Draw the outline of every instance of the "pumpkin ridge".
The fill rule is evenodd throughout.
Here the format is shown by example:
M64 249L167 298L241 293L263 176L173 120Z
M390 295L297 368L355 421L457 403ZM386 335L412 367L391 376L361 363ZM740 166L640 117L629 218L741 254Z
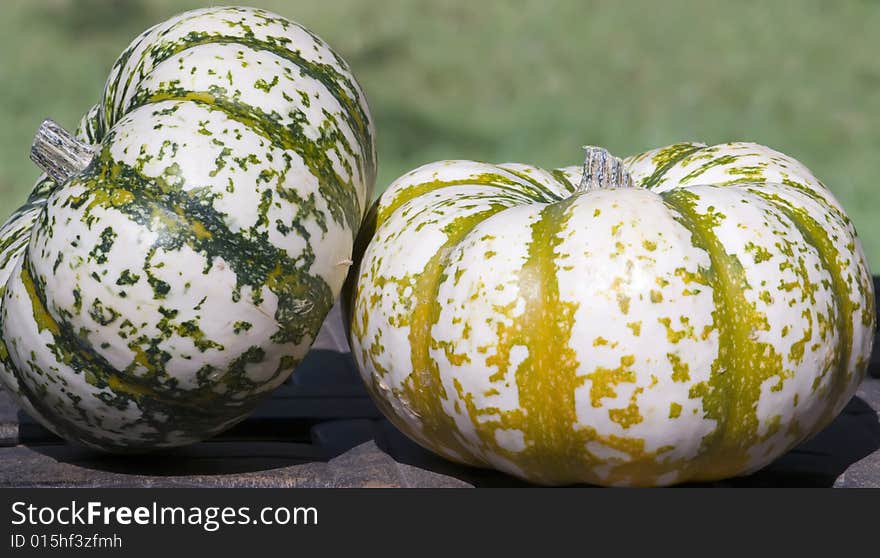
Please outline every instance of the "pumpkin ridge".
M105 191L109 205L135 222L151 230L171 231L159 245L166 250L175 250L185 245L207 257L209 265L219 254L235 270L238 290L247 285L256 291L265 286L279 297L275 318L280 329L272 339L277 342L294 341L301 342L307 331L317 331L324 317L332 305L332 296L325 280L306 271L314 261L314 255L308 243L302 257L306 262L291 259L284 250L274 246L257 231L243 230L234 234L226 225L222 213L212 207L210 194L163 187L157 178L145 177L136 169L120 161L108 161L95 178L89 181L86 196L94 196L96 192ZM288 306L296 300L311 300L309 319L304 321L305 315ZM110 196L112 191L129 191L132 196L114 202ZM90 207L83 211L83 219L89 219ZM298 324L296 330L287 330L292 324ZM165 215L163 219L155 220L155 215ZM109 159L109 153L104 153L102 159ZM202 229L194 226L197 221Z
M583 481L583 477L567 466L566 458L573 453L582 455L586 452L579 439L567 440L566 435L575 419L574 390L584 379L577 377L577 366L572 363L572 351L568 346L571 324L571 305L558 300L558 289L543 287L547 283L556 283L556 265L543 257L561 242L559 235L563 225L555 222L579 196L573 196L552 204L532 204L529 209L541 206L538 217L531 223L516 222L516 227L528 227L532 240L529 244L530 256L522 263L516 276L517 289L525 303L521 313L510 317L513 306L496 307L497 311L511 319L509 324L502 320L495 323L496 352L483 357L487 366L496 370L489 379L491 384L510 374L519 394L518 409L504 410L485 401L491 392L468 391L456 378L451 379L456 393L455 409L457 413L461 402L477 436L469 441L479 448L480 459L485 466L495 466L524 479L541 472L546 482ZM450 363L466 368L474 354L456 354L454 345L433 335L432 348L444 350ZM475 228L458 242L464 248L459 254L464 260L478 244L465 244L483 234L495 235L484 228ZM553 414L559 407L559 392L568 402L567 423L559 425ZM541 366L532 366L535 358L555 360L560 366L550 374L540 374ZM567 315L568 332L545 334L543 325L565 320ZM514 368L512 350L515 346L527 348L527 356ZM483 220L480 225L503 218L507 210L523 211L527 207L516 205ZM522 451L504 445L500 440L510 436L521 439ZM546 390L548 384L571 384L571 390ZM556 312L553 303L567 307L563 315ZM462 267L456 263L454 276L456 284ZM450 283L437 281L438 290ZM488 230L499 231L497 223ZM553 447L549 453L542 453L548 446ZM557 468L546 474L548 466ZM533 375L531 366L540 373ZM503 238L503 226L499 238ZM490 288L484 285L475 288Z
M335 133L315 141L306 138L301 124L293 120L288 126L282 126L269 114L256 107L236 101L230 101L214 92L202 92L169 90L156 93L139 101L132 109L162 102L192 102L212 112L217 111L238 122L270 141L276 147L295 152L317 180L319 191L328 201L328 207L332 216L337 223L348 226L354 238L360 222L361 209L353 179L344 180L337 173L327 153L328 148L342 145L348 153L357 159L344 137Z
M527 192L515 187L521 185L500 174L485 173L454 180L438 180L424 181L408 187L400 192L395 193L395 196L388 205L379 207L381 200L377 200L377 224L383 223L396 211L410 200L444 188L459 186L486 186L499 189L506 195L510 195L517 198L518 203L535 202L539 201L531 191Z
M516 176L522 180L532 185L546 197L542 199L536 200L544 203L551 203L561 201L560 197L558 196L534 178L523 172L503 166L498 166L506 172L507 172Z
M169 23L166 21L155 24L139 34L119 56L111 68L111 75L115 78L106 82L103 95L104 101L102 114L105 129L109 128L121 115L116 114L115 103L116 98L125 98L136 73L139 79L144 78L142 71L146 56L150 53L149 47L143 51L137 65L128 72L123 72L132 56L148 36ZM171 30L182 24L212 13L222 12L223 8L205 8L178 15L173 23L159 33L158 37L164 36ZM128 76L121 91L119 90L120 80L124 75Z
M841 332L842 341L836 344L836 364L831 383L830 392L839 394L838 399L833 405L827 405L823 417L817 424L811 435L823 430L833 419L841 398L848 397L845 388L854 372L849 371L849 362L853 348L853 326L850 317L855 313L856 307L850 296L850 290L843 278L844 265L840 260L825 228L803 209L794 207L790 202L768 192L756 188L753 193L763 198L793 222L807 241L816 249L823 267L832 278L832 288L835 295L832 299L836 307L835 319L837 330ZM803 189L788 187L799 195L806 195L818 203L818 199L809 196Z
M568 436L577 420L575 404L575 390L586 381L586 376L578 375L577 360L570 344L576 304L560 300L555 248L562 242L561 235L572 215L568 210L581 196L576 194L558 202L546 205L537 220L531 224L532 240L528 249L528 257L521 269L518 283L520 295L525 299L525 309L510 329L510 334L523 336L529 354L515 372L520 404L525 411L507 411L501 414L506 427L523 430L526 448L516 456L523 469L533 468L530 474L539 474L554 483L583 481L579 461L590 461L582 435ZM508 356L515 339L505 339L499 334L499 346L505 346ZM523 284L533 283L531 288L523 289ZM579 455L582 460L570 459L572 455ZM511 453L496 447L502 455ZM550 371L550 375L541 375L540 371ZM566 408L566 413L559 413L560 408Z
M736 161L737 157L734 155L728 154L724 154L710 159L678 180L679 184L683 186L688 185L691 181L714 167L731 163Z
M649 190L656 186L667 172L676 166L679 162L701 150L706 149L706 145L696 145L688 143L670 145L663 150L663 161L654 171L650 176L643 179L638 186ZM661 155L658 152L657 156Z
M487 209L455 219L445 229L447 240L416 278L413 290L415 303L412 308L409 337L411 350L412 373L404 387L403 398L411 404L422 422L422 435L430 439L439 439L459 455L458 460L472 465L479 464L489 466L484 457L476 454L458 440L458 429L453 419L443 409L441 400L448 398L440 376L436 360L429 354L433 344L432 327L437 321L440 310L437 295L449 256L460 242L466 238L471 231L486 219L504 211L508 207L494 204Z
M698 473L691 475L692 480L707 480L725 477L745 469L749 459L747 450L759 441L756 408L763 380L778 374L781 369L781 357L771 344L757 341L750 336L753 329L761 328L767 317L749 303L742 292L749 284L744 269L736 256L729 254L713 230L716 225L715 214L701 214L696 211L697 194L686 187L672 189L660 194L676 219L691 232L694 245L706 251L710 258L711 268L703 271L713 290L715 301L714 323L719 332L719 352L713 363L709 382L700 389L693 389L691 397L696 396L702 398L705 415L719 422L717 428L704 438L700 456L687 468ZM766 364L778 361L778 366ZM730 395L735 389L737 396Z
M49 330L54 342L50 347L59 362L64 362L78 375L82 374L91 386L112 391L101 398L107 405L122 408L134 403L142 412L137 422L147 424L156 431L140 442L163 440L168 433L178 429L176 423L168 423L155 417L175 417L175 421L184 420L198 428L216 425L218 415L225 421L241 417L256 405L256 401L245 400L240 403L218 407L213 400L214 395L209 386L187 391L185 397L162 394L160 390L167 387L155 382L165 375L151 375L141 378L124 376L125 372L112 367L67 321L57 319L49 312L45 295L45 288L33 275L25 262L20 272L38 327L42 330ZM106 441L89 428L99 426L91 422L88 415L71 395L71 402L87 425L81 426L47 406L39 393L30 387L28 379L13 362L4 362L16 378L21 392L42 416L54 417L50 423L59 433L73 436L86 443L100 446ZM54 379L34 363L28 363L40 376L54 382L59 381L66 383L62 375ZM7 319L4 313L0 318L0 328Z
M0 230L0 269L5 269L9 264L12 258L21 256L23 248L27 246L30 238L30 234L37 215L28 215L27 212L23 211L12 216L8 222L18 225L17 221L31 219L31 223L20 226L14 226Z
M155 188L150 182L146 187L137 188L126 182L122 177L127 176L130 182L138 174L132 169L122 170L122 164L117 162L115 165L115 170L114 175L111 181L111 187L116 187L121 185L129 187L129 192L133 192L141 194L143 190L159 190L154 193L153 204L163 202L163 206L169 203L168 196L174 193ZM254 385L250 384L249 389L243 367L246 362L259 362L263 358L255 354L252 357L249 353L241 356L238 360L229 366L229 372L224 378L223 382L229 387L237 389L248 389L253 392ZM153 390L146 387L150 384L135 380L135 383L129 385L141 396L151 394L150 401L145 402L142 397L138 399L139 405L141 408L153 406L163 403L156 400L162 398ZM130 392L131 390L124 388L128 384L117 379L114 381L115 375L120 374L115 370L105 364L107 374L101 374L107 379L104 383L112 388L114 392ZM193 390L187 390L187 396L192 398L194 406L201 404L202 395L204 398L204 404L209 403L211 395L210 390L200 388ZM71 359L82 356L81 347L74 347L68 343L67 350L63 350L63 354L58 354L58 358L75 366ZM82 370L91 370L94 374L103 367L96 366L97 362L94 359L86 358L87 364L77 367ZM165 410L159 411L165 416L181 416L182 411L178 403L172 400L165 401L176 408L173 413L167 412ZM121 200L122 204L137 202L139 198L133 194ZM240 405L236 404L233 409L235 415L237 416L245 406L251 405L251 401ZM284 366L295 364L288 360L281 361L280 368L274 372L276 377ZM283 295L279 299L279 313L284 311L284 304ZM216 232L220 227L213 223L209 223L212 231ZM65 328L73 339L77 338L76 334L69 328ZM156 378L165 377L161 370L157 370L159 376L150 376ZM138 177L143 185L149 181L143 177ZM245 384L239 385L230 383L230 381L240 382L245 380ZM91 192L93 193L101 186L93 185ZM64 345L60 343L56 343L56 349L60 350ZM273 291L278 291L277 287L268 282ZM205 420L206 425L216 424L216 422ZM172 198L172 205L177 206L181 205L178 201L176 204ZM100 441L92 440L96 445L100 445ZM197 208L200 207L197 200L194 202ZM277 343L285 340L283 339L275 339ZM190 419L197 421L198 417L194 416ZM225 416L224 421L229 420L229 416ZM286 284L299 284L295 281ZM156 387L161 390L161 386L157 383ZM185 226L184 229L189 230L190 227ZM281 322L286 321L279 316ZM329 303L324 305L329 309ZM120 209L118 203L115 208ZM142 391L146 388L149 390L146 392ZM253 256L253 250L249 251ZM166 407L158 407L162 410ZM162 439L161 435L156 439ZM194 412L199 409L193 408ZM252 359L258 357L256 361ZM157 431L161 428L156 427ZM88 435L87 431L84 435Z
M554 169L550 169L548 170L551 174L559 183L563 184L570 193L573 193L577 190L576 185L571 182L566 174L562 168L556 168Z
M28 260L24 260L21 271L21 279L31 302L34 319L41 331L48 329L56 343L51 347L52 351L59 360L71 365L78 372L91 373L95 381L112 387L115 393L122 393L133 397L147 396L161 402L190 408L198 413L210 414L201 398L210 394L204 385L187 391L188 396L185 401L176 401L173 397L165 396L160 391L164 386L151 380L166 379L172 384L176 381L166 375L163 369L151 369L149 374L139 377L120 378L120 375L129 373L128 369L120 371L108 363L86 339L64 317L58 318L50 310L46 294L46 285L29 269Z
M235 7L224 7L220 6L197 9L182 13L169 20L155 24L136 37L116 60L111 69L111 74L115 79L106 83L104 93L105 105L103 113L107 118L105 122L107 129L128 111L118 107L122 112L116 114L116 99L125 99L136 75L138 81L147 76L142 72L148 58L155 60L155 52L162 48L149 45L141 52L136 64L129 70L125 71L131 57L150 35L155 33L154 41L161 40L180 26L203 17L221 14L226 11L235 10ZM120 92L119 88L119 79L124 75L128 76Z
M100 142L104 135L104 130L100 115L101 110L100 105L93 105L89 110L82 118L74 133L74 137L87 144L94 145Z
M279 44L246 36L230 36L200 32L190 32L183 41L158 47L154 46L148 51L154 67L175 55L198 46L214 44L236 44L255 51L265 51L288 61L295 65L303 74L321 83L339 103L344 110L341 115L348 121L364 152L369 153L370 136L369 119L359 101L361 97L354 81L336 70L332 65L309 61L289 50L283 43ZM369 159L366 170L368 175L375 174L375 167ZM355 94L355 100L340 86L340 81L344 81L348 89ZM129 104L121 114L129 112L133 107ZM138 71L143 68L144 59L138 66ZM150 73L137 76L142 80ZM131 99L137 98L139 91ZM136 73L131 71L130 77Z
M18 212L33 207L44 205L48 197L57 186L52 179L46 176L42 179L38 180L28 197L24 205L15 212Z

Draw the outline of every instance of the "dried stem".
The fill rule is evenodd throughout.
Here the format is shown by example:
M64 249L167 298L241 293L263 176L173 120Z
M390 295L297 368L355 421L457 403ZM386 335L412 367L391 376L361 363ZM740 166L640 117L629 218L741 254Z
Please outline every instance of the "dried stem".
M624 167L622 160L612 155L605 149L600 147L584 146L585 152L585 157L583 177L578 187L578 191L588 191L598 189L628 188L633 186L633 180Z
M54 181L59 184L63 184L73 175L82 171L91 161L94 155L93 149L87 145L81 142L54 121L48 119L43 121L36 133L31 149L30 158L35 163Z

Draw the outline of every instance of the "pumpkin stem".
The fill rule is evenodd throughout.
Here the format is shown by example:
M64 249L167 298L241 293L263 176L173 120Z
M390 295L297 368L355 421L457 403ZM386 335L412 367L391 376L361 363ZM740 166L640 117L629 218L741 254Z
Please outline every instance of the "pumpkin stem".
M54 181L58 184L63 184L73 175L80 172L88 166L94 155L93 149L75 138L72 134L50 119L45 119L38 129L31 148L30 158L38 166Z
M583 177L576 191L588 191L598 189L609 189L634 187L632 178L625 168L622 160L612 155L605 148L590 146L584 146L585 154L585 160L583 168Z

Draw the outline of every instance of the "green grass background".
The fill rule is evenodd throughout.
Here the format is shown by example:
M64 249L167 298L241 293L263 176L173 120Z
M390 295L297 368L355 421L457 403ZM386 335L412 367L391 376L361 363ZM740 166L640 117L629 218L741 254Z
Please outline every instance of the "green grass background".
M721 2L598 1L356 0L250 1L309 26L349 61L367 94L376 122L380 163L379 190L405 171L425 162L446 158L528 162L550 167L578 163L583 143L605 146L621 156L682 140L713 142L749 140L769 145L801 160L832 188L855 222L870 258L880 270L880 222L873 216L880 207L880 190L876 182L880 140L880 1ZM0 3L0 213L7 215L22 201L38 172L27 159L32 134L43 117L51 117L71 128L100 95L106 75L117 54L143 29L178 12L207 4L191 1L14 0Z

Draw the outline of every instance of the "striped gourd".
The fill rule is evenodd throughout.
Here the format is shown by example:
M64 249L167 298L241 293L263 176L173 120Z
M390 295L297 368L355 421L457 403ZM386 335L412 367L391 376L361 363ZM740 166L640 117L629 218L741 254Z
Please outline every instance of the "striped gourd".
M0 230L0 378L26 410L59 435L96 448L121 451L181 445L211 436L243 419L269 391L283 382L306 352L346 278L354 239L375 181L373 126L365 98L345 62L309 30L274 14L250 8L212 8L183 13L142 33L113 65L101 102L84 117L75 143L50 126L35 142L35 154L52 178L42 178L30 199ZM85 153L83 160L61 157L67 152Z
M725 478L756 471L823 428L843 409L864 374L874 337L873 283L855 229L833 196L800 162L766 147L745 142L711 146L685 142L619 161L600 149L590 150L585 166L546 171L529 165L444 161L423 166L396 180L371 209L356 249L360 265L350 295L350 329L353 352L364 379L383 412L408 436L448 459L475 466L492 467L541 484L663 485Z

